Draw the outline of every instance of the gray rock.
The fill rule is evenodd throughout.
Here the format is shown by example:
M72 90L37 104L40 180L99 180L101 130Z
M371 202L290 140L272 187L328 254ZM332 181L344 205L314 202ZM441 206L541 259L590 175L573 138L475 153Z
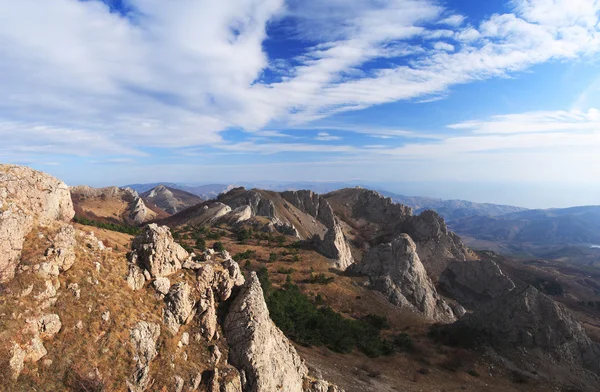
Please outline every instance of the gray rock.
M371 249L365 254L362 260L351 267L352 272L369 276L371 287L386 294L393 304L415 310L432 320L443 322L452 322L456 320L452 311L445 301L439 297L434 286L418 256L415 244L407 234L401 234L391 243L385 243Z
M224 330L227 341L230 346L229 361L235 366L246 374L248 380L243 390L251 392L283 391L290 392L302 391L303 379L308 371L306 367L294 348L283 334L270 319L260 283L256 274L252 272L244 287L234 300L224 322Z
M164 295L168 294L171 284L168 278L164 277L159 277L154 280L153 285L157 292Z
M464 305L473 307L480 303L501 297L514 289L515 285L511 279L504 274L496 263L490 260L472 260L468 261L457 261L449 263L447 267L441 275L439 281L440 286L447 292Z
M144 273L141 268L134 264L130 262L128 265L128 274L126 277L126 281L129 288L135 291L143 288L146 280ZM137 260L137 256L131 256L134 258Z
M145 227L144 231L133 240L131 262L148 271L152 277L157 277L168 276L176 272L181 269L181 265L189 258L189 254L178 244L174 241L169 228L165 226L160 227L155 224L151 224Z
M74 217L74 211L70 193L68 187L61 181L44 173L36 171L26 167L13 165L0 165L0 282L5 282L13 278L19 261L25 237L36 225L47 225L56 221L68 222Z
M130 340L134 353L134 360L136 369L134 373L127 382L128 389L132 392L140 392L144 391L150 382L149 371L150 362L157 356L156 343L160 334L160 325L140 320L130 332Z
M176 334L179 330L180 326L186 324L194 316L196 302L192 295L189 285L185 282L181 282L173 285L164 299L166 306L166 308L164 312L163 321L167 328L171 333Z

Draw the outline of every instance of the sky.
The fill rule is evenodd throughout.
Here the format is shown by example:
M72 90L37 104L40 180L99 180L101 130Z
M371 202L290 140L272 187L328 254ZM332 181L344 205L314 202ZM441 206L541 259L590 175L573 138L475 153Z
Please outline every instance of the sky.
M202 183L252 181L352 181L381 184L392 192L547 208L600 203L600 0L327 0L84 0L0 0L0 162L27 165L57 176L69 184L107 185L164 181Z

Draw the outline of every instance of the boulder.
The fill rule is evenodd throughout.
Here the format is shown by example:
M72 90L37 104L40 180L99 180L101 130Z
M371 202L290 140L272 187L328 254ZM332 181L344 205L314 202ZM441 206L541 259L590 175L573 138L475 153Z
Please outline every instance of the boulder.
M47 225L56 221L70 222L74 215L73 205L68 187L61 181L44 173L25 167L13 165L0 165L0 283L5 282L13 278L19 261L25 237L36 225Z
M401 234L391 243L381 244L369 250L360 262L355 264L351 268L352 272L368 276L372 288L384 293L393 304L417 311L433 321L446 322L452 322L456 320L453 312L444 300L440 298L417 253L416 245L408 234Z
M56 265L59 271L65 271L71 268L76 259L76 255L75 250L77 245L76 232L74 227L69 224L63 224L55 236L51 247L46 250L45 254L51 264Z
M275 325L271 319L264 299L262 289L256 273L252 272L245 285L234 300L224 322L224 332L230 348L228 361L246 374L246 384L243 391L256 392L269 392L274 391L293 392L302 391L303 380L308 370L292 345L285 336Z
M164 295L168 294L171 286L171 284L168 278L164 277L159 277L154 280L153 285L157 292Z
M128 287L135 291L140 289L144 286L146 279L143 270L135 264L130 262L128 265L128 275L125 277ZM133 256L133 257L137 259L137 256Z
M168 276L180 270L182 265L189 257L189 253L173 240L170 230L167 226L160 227L155 224L150 224L145 227L144 231L133 240L132 247L132 252L130 258L131 262L148 271L152 277L157 277Z

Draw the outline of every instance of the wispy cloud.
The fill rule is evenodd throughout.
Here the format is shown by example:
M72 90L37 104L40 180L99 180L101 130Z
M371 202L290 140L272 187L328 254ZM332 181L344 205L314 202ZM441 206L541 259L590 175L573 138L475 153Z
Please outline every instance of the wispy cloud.
M327 132L319 132L315 140L324 141L333 141L343 139L339 136L336 136L332 135Z

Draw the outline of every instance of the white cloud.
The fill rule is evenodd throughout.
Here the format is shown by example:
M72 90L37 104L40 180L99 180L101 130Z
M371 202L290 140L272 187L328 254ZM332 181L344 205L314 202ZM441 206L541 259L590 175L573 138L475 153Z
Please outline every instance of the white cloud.
M324 141L331 141L340 140L341 138L342 137L332 135L326 132L319 132L315 140Z
M295 0L257 0L174 2L155 0L129 0L133 13L126 18L112 12L100 1L54 0L1 2L0 55L0 154L140 155L145 147L183 148L204 145L227 146L221 135L225 129L240 128L261 137L284 138L283 133L265 128L274 122L284 128L334 114L399 100L427 100L443 98L451 86L494 77L503 77L546 61L572 59L599 53L598 15L600 2L595 0L512 0L513 13L497 14L477 23L449 11L433 0L391 0L386 2ZM486 122L457 124L454 128L475 134L512 128L518 122L524 130L565 131L565 122L575 127L594 127L589 122L590 112L570 113L561 119L562 124L503 116ZM313 45L294 59L271 57L263 49L268 23L288 17L289 32ZM228 145L229 151L288 151L315 151L309 144L248 142ZM364 130L347 130L379 137L410 136L402 130ZM280 82L270 82L262 77L267 68L283 76ZM383 59L379 69L362 70L363 64ZM321 140L338 140L329 134L317 136ZM356 149L339 146L340 153ZM497 137L500 144L509 139Z

